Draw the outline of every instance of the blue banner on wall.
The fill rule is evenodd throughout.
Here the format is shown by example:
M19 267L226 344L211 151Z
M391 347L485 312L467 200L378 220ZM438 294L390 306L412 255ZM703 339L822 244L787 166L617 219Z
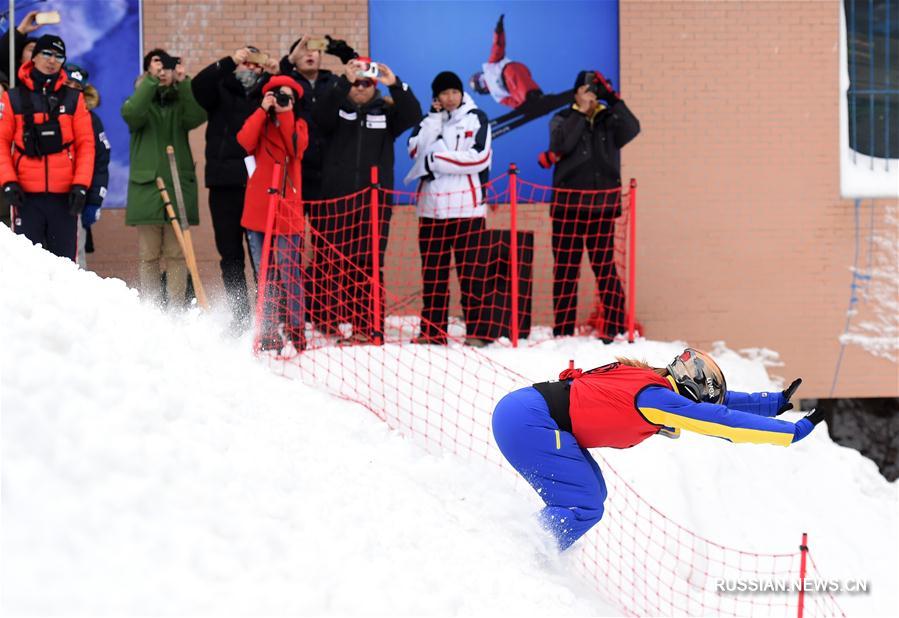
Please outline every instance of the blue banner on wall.
M110 167L110 187L103 207L121 207L125 205L129 163L129 135L127 127L120 115L120 107L133 90L134 81L142 71L141 55L140 0L23 0L15 4L15 20L17 25L30 10L48 11L55 10L60 13L61 20L59 24L44 26L29 35L36 38L46 33L57 34L66 42L67 60L85 68L89 73L89 82L99 91L101 102L96 111L101 118L112 147ZM9 27L8 18L2 27L5 32Z
M537 155L549 147L548 123L554 111L573 102L571 93L578 70L598 69L619 89L619 45L618 0L580 1L528 1L426 2L395 0L369 0L371 58L389 65L400 78L411 86L426 112L431 100L430 84L437 73L447 69L458 74L476 103L495 124L494 158L491 176L499 176L514 162L521 170L524 178L544 184L551 184L551 172L538 167ZM403 178L411 162L406 152L406 135L396 142L396 178ZM469 82L479 73L477 81L483 94L476 92ZM504 36L504 49L496 45L498 29ZM536 86L542 93L528 95ZM502 26L497 28L502 14Z

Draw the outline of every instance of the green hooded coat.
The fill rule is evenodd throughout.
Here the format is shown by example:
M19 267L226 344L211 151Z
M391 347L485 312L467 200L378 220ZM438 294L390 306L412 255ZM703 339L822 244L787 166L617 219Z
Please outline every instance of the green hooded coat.
M199 222L198 207L198 193L195 166L188 139L189 131L203 124L207 118L206 113L193 96L189 77L170 87L160 88L158 78L149 75L143 77L132 95L123 104L121 114L130 130L130 170L127 196L126 225L164 225L166 221L162 199L156 185L156 177L163 178L177 215L178 211L166 147L173 145L189 223L196 226Z

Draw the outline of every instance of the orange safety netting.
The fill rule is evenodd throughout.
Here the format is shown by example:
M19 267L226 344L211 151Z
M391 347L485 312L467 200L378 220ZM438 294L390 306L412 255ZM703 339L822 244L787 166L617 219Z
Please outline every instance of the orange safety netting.
M274 196L260 273L256 345L278 373L327 388L340 397L362 404L395 429L434 453L451 453L464 460L488 462L510 473L510 484L531 492L497 450L491 434L491 414L500 397L532 381L481 353L472 339L527 344L541 326L545 337L561 327L561 334L634 335L634 308L624 291L633 288L633 269L626 267L632 254L634 187L626 192L562 192L504 176L488 184L484 196L451 196L460 216L445 220L418 221L415 194L370 188L345 197L300 205L283 203ZM844 615L830 592L806 592L800 602L799 591L765 594L720 590L721 582L795 582L818 575L807 552L759 553L742 551L713 542L671 520L642 498L600 454L594 451L609 490L602 521L570 549L578 555L578 570L613 606L628 615L796 616L815 616ZM307 218L304 236L273 235L279 217ZM582 263L559 253L603 245L593 262ZM490 206L484 219L467 216L466 205L483 201ZM582 246L570 238L584 230ZM579 209L596 209L600 215L580 214ZM589 234L607 234L600 242ZM277 345L261 345L277 336ZM294 326L302 324L300 338Z

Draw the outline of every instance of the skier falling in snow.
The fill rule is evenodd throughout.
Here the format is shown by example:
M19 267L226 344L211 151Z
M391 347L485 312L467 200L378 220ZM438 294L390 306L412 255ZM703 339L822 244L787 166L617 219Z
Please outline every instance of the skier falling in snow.
M625 359L584 372L571 367L560 374L558 381L540 383L508 393L496 406L492 422L494 438L506 459L534 488L547 505L540 512L541 523L556 537L560 550L567 549L602 518L607 491L601 471L587 449L598 447L629 448L658 433L675 439L683 429L731 441L787 446L806 437L823 418L823 413L813 411L796 423L772 418L793 408L790 399L801 383L801 377L782 392L741 393L727 390L723 373L709 355L689 347L665 368L653 368L643 362Z

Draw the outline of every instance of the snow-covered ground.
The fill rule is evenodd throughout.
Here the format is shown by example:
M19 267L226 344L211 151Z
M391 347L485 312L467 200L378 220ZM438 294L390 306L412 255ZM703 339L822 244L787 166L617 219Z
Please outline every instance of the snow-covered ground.
M372 614L615 615L598 594L574 575L574 554L556 555L530 516L537 504L536 496L516 490L508 473L492 465L431 454L393 432L366 409L300 383L273 375L250 355L248 339L224 338L225 315L191 313L176 319L143 305L121 281L103 280L31 246L0 225L0 416L2 613L71 615ZM653 505L697 534L740 549L791 553L806 530L821 576L871 580L871 593L837 598L850 615L897 615L897 483L887 483L868 460L831 442L822 427L799 445L789 448L741 445L689 435L674 441L653 438L634 450L600 452ZM529 349L487 348L488 355L534 380L551 377L572 358L586 368L625 355L666 363L683 344L645 341L630 345L571 339L547 341ZM765 369L774 355L764 349L737 354L721 346L716 352L732 388L745 391L777 388Z

